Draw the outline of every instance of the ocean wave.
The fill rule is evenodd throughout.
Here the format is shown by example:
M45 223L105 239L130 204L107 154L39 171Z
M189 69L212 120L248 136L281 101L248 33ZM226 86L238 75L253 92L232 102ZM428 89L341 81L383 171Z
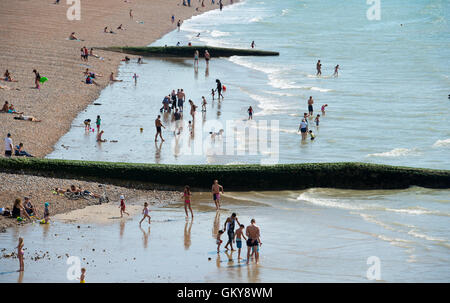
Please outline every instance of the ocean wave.
M263 18L261 17L254 17L250 19L249 22L249 23L253 23L262 21Z
M232 34L228 32L222 32L218 30L214 30L212 31L211 31L210 35L213 37L218 37L229 36Z
M389 151L380 153L376 153L368 154L367 157L391 157L389 158L397 157L412 156L416 156L420 154L417 150L416 148L411 149L403 148L395 148Z
M278 66L276 66L264 65L251 62L239 56L233 56L228 59L228 60L236 64L255 70L262 72L266 74L270 74L282 72L286 69Z
M288 14L290 10L288 9L283 9L281 15L283 16Z
M450 139L446 139L442 140L437 140L433 145L433 147L450 147Z

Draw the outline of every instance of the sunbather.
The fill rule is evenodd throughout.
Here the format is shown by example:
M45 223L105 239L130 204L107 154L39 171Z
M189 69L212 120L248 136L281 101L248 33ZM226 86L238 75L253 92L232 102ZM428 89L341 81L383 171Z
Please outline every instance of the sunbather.
M24 116L22 112L21 114L20 112L19 117L14 117L14 119L18 120L22 120L34 122L41 122L41 120L39 120L33 116Z
M23 148L23 143L18 144L20 145L16 145L14 152L15 150L15 156L20 156L33 157L32 155L26 152Z

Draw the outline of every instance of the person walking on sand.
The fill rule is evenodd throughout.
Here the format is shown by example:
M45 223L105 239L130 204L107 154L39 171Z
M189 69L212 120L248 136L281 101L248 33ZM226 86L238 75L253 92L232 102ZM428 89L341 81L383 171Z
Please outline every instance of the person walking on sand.
M129 12L130 19L133 19L133 16L132 9L130 9Z
M234 236L235 230L235 222L237 222L239 226L240 225L241 225L236 215L236 213L232 213L232 215L226 219L226 220L224 223L224 231L227 231L228 239L228 241L224 248L227 250L228 250L228 245L230 245L231 251L234 251L232 243L233 243L235 235Z
M256 223L255 219L251 219L251 225L247 226L246 230L246 234L248 238L247 241L247 264L249 264L251 250L253 250L255 254L255 260L256 264L258 264L259 258L259 246L262 244L260 238L260 228L254 223Z
M11 135L12 134L8 133L6 138L5 139L5 157L10 157L12 156L12 152L14 149L13 141L12 140Z
M19 268L18 272L23 272L24 270L24 251L23 249L24 245L24 241L22 237L19 237L19 240L17 248L17 255L19 262L20 270Z
M214 200L216 208L216 210L220 210L220 193L224 193L223 187L218 183L218 180L214 180L212 187L213 200Z
M141 223L145 220L144 219L148 218L148 222L150 225L151 221L150 222L151 218L149 215L148 203L146 201L144 204L144 208L142 212L143 216L144 217L140 220L139 224L141 227Z
M246 227L242 224L241 223L239 227L236 231L235 235L235 239L236 245L238 249L238 260L242 259L241 258L240 256L241 254L242 242L242 238L246 241L247 239L244 234L244 227Z
M193 102L193 101L189 99L189 103L191 107L190 111L190 115L191 113L193 124L195 121L195 114L197 107Z
M321 76L322 74L321 69L322 65L320 60L319 59L316 65L317 72L316 76Z
M40 87L40 83L39 85L41 77L39 73L36 69L33 69L33 73L35 74L35 85L36 87L34 88L39 89Z
M338 77L339 64L335 66L334 74L333 75L334 77Z
M162 131L161 127L165 128L160 119L161 119L161 117L159 114L157 118L155 121L156 132L155 139L155 143L157 140L157 136L159 135L163 143L165 141L162 136Z
M188 207L191 213L192 218L194 217L193 212L191 206L191 198L192 194L191 193L190 188L187 184L184 189L184 193L183 196L185 201L184 206L185 211L186 215L186 218L188 218L188 211L187 209Z
M129 213L126 212L126 208L124 200L124 196L122 194L120 197L120 204L119 209L120 207L120 214L122 219L124 213L128 215L129 217Z
M311 118L313 115L313 107L314 101L312 97L313 96L310 96L307 102L308 104L308 113Z

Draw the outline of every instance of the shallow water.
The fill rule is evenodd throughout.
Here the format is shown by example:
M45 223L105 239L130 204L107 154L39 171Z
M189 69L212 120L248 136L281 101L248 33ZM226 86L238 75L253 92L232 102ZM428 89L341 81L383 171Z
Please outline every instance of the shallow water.
M97 101L101 106L91 106L77 117L70 132L59 141L49 158L84 159L133 162L190 164L195 163L259 163L270 156L270 163L358 161L433 168L450 168L450 134L448 89L450 82L450 74L446 66L450 54L448 1L416 1L405 4L401 1L390 1L382 4L382 16L380 21L370 21L365 17L368 6L365 1L355 0L337 4L332 1L300 1L288 0L282 2L247 0L242 3L225 8L222 12L211 11L186 21L179 32L175 31L156 41L153 45L174 45L178 42L219 46L249 48L251 40L255 40L257 48L280 51L280 57L234 57L227 59L213 59L207 76L203 59L197 74L192 67L193 60L166 61L146 58L147 64L125 63L120 67L119 78L125 82L112 84L104 90ZM162 145L154 143L154 122L164 95L177 88L184 88L187 94L199 107L196 116L195 137L190 139L187 130L177 140L171 131L163 130L167 141ZM235 133L225 128L227 120L245 123L238 126L238 133L249 127L269 134L268 146L273 146L274 150L259 149L255 155L250 154L249 145L242 140L232 146L227 155L220 155L226 143L232 142ZM315 115L323 104L329 105L319 127L311 126L317 136L316 140L302 143L297 132L300 118L307 109L306 100L311 95L315 100ZM84 136L82 121L87 118L94 120L97 114L102 115L105 138L120 142L97 145L93 134ZM213 103L210 96L216 78L220 79L227 88L224 101ZM318 58L323 62L323 78L315 77L315 64ZM209 131L225 129L224 136L212 142ZM249 105L255 109L255 120L251 123L245 122ZM207 113L200 112L201 95L208 99ZM330 77L336 64L342 67L339 78ZM279 131L275 131L275 125L260 125L265 120L279 122ZM132 80L134 71L140 76L136 87ZM169 116L164 118L164 123L172 128ZM254 142L259 136L250 134L249 142ZM184 116L185 123L192 118L188 115ZM222 124L213 125L215 118Z
M405 190L365 191L323 189L312 189L305 191L226 193L223 199L223 209L217 217L209 193L195 193L193 200L195 221L185 221L182 203L174 203L162 209L152 209L150 229L145 221L140 229L138 225L139 216L124 221L112 220L108 225L82 224L68 224L57 222L47 225L29 225L19 229L12 228L0 235L0 250L6 247L6 252L13 251L19 236L24 237L26 250L25 257L26 271L21 279L22 282L74 282L66 279L67 268L65 253L80 257L82 266L87 268L87 282L297 282L367 282L368 258L374 255L380 259L381 280L388 282L450 282L450 251L448 219L450 215L449 190L430 190L422 188L412 188ZM216 253L215 235L231 211L237 212L240 222L247 225L253 216L261 228L261 262L259 266L237 263L237 254ZM17 282L20 276L16 271L18 260L1 258L0 263L0 282ZM40 251L49 251L50 260L46 259L31 262L30 257Z

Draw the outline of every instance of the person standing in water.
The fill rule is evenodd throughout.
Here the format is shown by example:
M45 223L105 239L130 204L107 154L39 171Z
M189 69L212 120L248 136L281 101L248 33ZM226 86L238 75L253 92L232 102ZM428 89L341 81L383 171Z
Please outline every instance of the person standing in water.
M221 96L223 100L224 98L221 92L222 92L222 85L220 80L218 79L216 79L216 90L218 93L218 99L220 102L220 98Z
M339 64L335 66L334 74L333 75L334 77L338 77Z
M250 252L253 248L253 250L255 254L255 260L256 264L258 264L259 258L259 246L262 244L260 238L260 228L254 223L256 223L255 219L251 219L251 225L247 226L246 230L246 234L248 238L247 241L247 249L248 247L247 256L247 264L249 264L250 256Z
M195 50L194 57L194 68L198 68L199 58L199 51L197 50Z
M120 207L119 205L121 217L122 218L124 213L128 215L129 217L129 213L126 212L126 208L124 200L124 196L122 194L120 197Z
M242 259L241 258L242 239L243 237L246 242L247 239L244 234L244 227L246 227L242 224L241 223L239 227L236 231L235 235L235 239L236 245L238 249L238 260Z
M308 113L311 118L313 115L313 107L314 101L312 97L313 96L310 96L307 103L308 103L308 112L310 113Z
M162 136L162 131L161 127L165 128L160 119L161 117L159 114L157 118L155 121L156 132L155 139L155 143L157 140L157 136L159 135L163 143L164 140L165 141Z
M255 46L255 42L253 41L252 41L251 46L252 50Z
M17 248L18 249L17 254L17 255L19 262L20 270L19 268L18 272L23 272L24 270L24 252L23 248L24 246L24 242L22 237L19 237L19 240Z
M150 225L151 221L150 222L151 218L149 215L148 203L146 201L144 204L144 208L142 212L143 216L144 217L140 220L139 224L141 227L141 223L145 220L144 219L148 218L148 222Z
M180 31L181 25L181 20L178 20L177 25L178 31Z
M190 188L187 184L184 189L184 193L183 196L185 201L184 205L186 216L187 219L188 217L188 211L187 209L188 207L191 213L192 218L194 217L193 212L191 206L191 198L192 194L191 193Z
M205 58L206 66L208 69L209 65L209 61L211 57L210 56L210 52L209 54L208 50L205 50L204 56Z
M96 123L97 131L98 133L100 130L101 124L101 120L100 115L97 115Z
M214 200L216 206L216 210L219 210L220 208L220 193L224 193L223 187L218 183L218 180L214 180L212 187L213 200Z
M237 222L239 226L240 225L241 225L238 220L236 213L232 213L232 215L226 219L225 223L224 224L224 231L227 231L228 239L228 241L224 248L227 250L228 250L228 245L230 245L231 249L231 251L234 251L233 246L232 244L234 240L235 226L235 222Z
M322 75L321 68L322 65L320 60L319 59L316 65L317 72L316 76L320 76Z
M250 106L247 111L248 111L249 118L247 119L252 120L253 112L252 106Z

